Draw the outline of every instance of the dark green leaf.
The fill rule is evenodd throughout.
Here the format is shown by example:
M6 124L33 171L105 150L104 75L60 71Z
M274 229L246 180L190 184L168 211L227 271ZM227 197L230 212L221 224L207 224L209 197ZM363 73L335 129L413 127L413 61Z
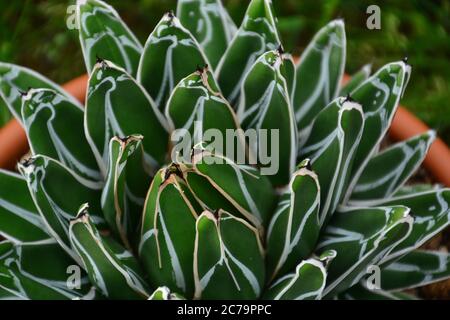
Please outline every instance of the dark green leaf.
M265 275L263 253L263 248L258 235L258 231L244 220L235 217L219 209L216 214L206 211L197 219L194 258L195 299L257 299L262 292Z
M237 28L224 7L221 0L178 0L177 14L183 26L189 30L197 40L203 49L213 68L215 68L234 36L236 32Z
M350 176L353 160L363 131L364 123L364 117L360 105L344 98L338 98L319 113L312 128L311 133L303 148L300 149L300 159L310 158L312 167L319 178L321 199L320 218L320 226L327 222L337 207L344 195Z
M91 207L96 210L97 215L94 218L95 223L103 227L104 221L101 212L100 200L102 184L91 182L77 175L72 171L57 161L45 156L38 155L19 165L20 170L25 177L27 181L29 191L38 210L45 223L48 231L69 254L75 259L78 257L72 251L68 235L70 219L74 219L81 204L88 200L91 204Z
M403 184L418 168L424 159L430 147L436 136L435 131L428 131L428 132L390 146L373 157L366 165L353 190L350 201L377 199L383 199L389 197L399 189Z
M315 248L319 234L320 228L319 221L320 189L317 175L307 168L309 160L305 160L299 170L295 172L289 184L288 189L279 201L277 209L269 225L267 235L267 258L268 276L272 279L278 274L284 274L294 269L298 262L303 260L310 256Z
M73 103L80 107L78 102L58 85L45 77L30 69L12 64L0 62L0 110L7 107L20 123L22 120L21 112L22 102L22 94L26 92L31 88L46 88L54 90L63 95Z
M124 137L138 133L144 137L143 144L146 164L155 169L164 163L168 146L168 137L166 121L142 86L137 83L127 72L108 61L103 61L96 64L89 80L88 94L86 103L85 120L85 132L90 145L104 174L106 174L106 166L108 162L109 145L110 139L114 136Z
M344 24L343 20L334 20L329 23L318 32L301 55L300 60L297 66L295 90L293 98L293 106L299 131L301 140L303 135L307 136L307 132L316 116L333 100L337 97L345 66L346 46L346 38Z
M173 89L181 80L194 72L198 66L204 66L209 64L199 45L190 32L182 26L179 20L171 13L167 13L158 24L150 35L145 45L144 51L140 60L137 78L153 99L160 110L164 111L167 101Z
M16 243L40 241L50 238L47 232L43 221L38 212L28 191L27 183L23 178L16 174L8 171L0 170L0 235L5 238Z
M267 175L275 186L282 186L286 185L295 169L297 150L297 130L288 89L288 80L284 77L283 72L288 70L283 69L285 62L289 63L280 51L269 51L263 55L253 64L244 78L238 110L238 115L244 129L256 129L256 141L251 141L250 146L258 157L258 163L262 170L270 171ZM268 159L269 153L271 157L278 156L274 159Z
M408 236L412 229L413 219L409 214L410 210L402 206L395 206L391 207L355 208L342 208L334 214L319 242L318 251L336 250L337 256L330 265L328 272L327 286L324 291L324 296L330 298L355 284L365 275L367 267L379 263L391 250Z
M238 103L242 82L249 69L260 55L270 50L274 50L280 45L280 41L273 12L272 2L269 0L252 0L249 5L241 25L219 63L216 72L220 87L225 97L233 106Z
M158 171L153 181L148 194L144 211L143 224L141 234L141 242L139 246L139 254L149 278L150 283L154 286L166 285L191 299L194 293L193 258L195 235L195 222L200 209L198 204L192 202L193 197L182 179L176 175L176 168L172 166Z
M143 299L148 298L147 288L143 278L143 274L137 261L130 252L126 250L113 240L102 238L89 216L87 212L87 204L81 207L76 219L71 221L69 234L72 245L74 249L78 254L88 274L90 280L99 291L105 296L111 299Z
M84 135L81 134L84 130L83 120L84 116L84 111L78 104L74 104L71 100L53 90L47 89L31 89L23 99L22 112L23 122L28 138L29 143L33 154L41 154L49 157L58 160L69 168L73 170L78 174L89 179L98 181L102 179L95 159ZM70 126L66 125L70 122Z
M101 203L105 219L114 233L122 242L126 247L130 249L138 243L138 236L144 202L151 178L145 169L145 164L143 156L142 141L142 136L135 136L123 138L113 137L110 142L109 149L109 158L108 173L105 186L103 189Z
M91 73L99 57L111 61L115 64L125 69L129 73L135 76L137 72L139 60L142 52L142 47L140 43L131 31L121 19L117 12L110 6L104 2L99 0L77 0L77 23L79 32L79 36L86 66L88 73Z

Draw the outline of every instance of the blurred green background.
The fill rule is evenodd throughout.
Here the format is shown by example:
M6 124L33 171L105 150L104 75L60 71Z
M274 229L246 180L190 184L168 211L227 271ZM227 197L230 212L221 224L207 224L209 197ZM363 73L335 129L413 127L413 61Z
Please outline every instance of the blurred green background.
M450 1L414 0L369 1L351 0L273 0L285 49L295 54L300 54L316 31L330 20L339 17L345 19L347 34L347 62L346 71L351 74L367 63L372 63L375 70L384 64L408 56L413 69L412 77L402 103L436 130L450 144ZM12 62L33 68L60 83L67 81L85 72L76 30L68 30L66 26L67 6L76 1L52 0L16 0L12 1L0 0L0 61ZM176 7L176 0L110 0L106 2L114 6L143 43L163 14ZM366 8L372 4L377 4L381 9L382 30L367 30L366 25ZM245 12L248 0L223 0L235 22L239 25Z

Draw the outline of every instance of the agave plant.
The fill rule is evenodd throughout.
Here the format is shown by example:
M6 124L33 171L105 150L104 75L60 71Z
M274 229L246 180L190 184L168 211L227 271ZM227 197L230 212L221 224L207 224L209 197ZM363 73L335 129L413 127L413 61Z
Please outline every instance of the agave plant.
M346 38L342 19L330 22L318 32L297 62L283 50L270 0L251 0L240 28L236 27L219 0L179 0L177 11L165 14L143 47L112 7L99 0L82 0L77 2L77 20L80 40L89 77L84 107L56 84L26 68L6 63L0 63L0 92L2 101L22 124L28 137L32 155L18 164L19 174L0 170L0 234L5 238L0 244L0 297L18 299L327 299L398 299L415 298L401 291L450 277L450 254L422 250L418 248L450 223L450 190L426 185L404 185L422 162L435 135L432 131L380 150L380 144L389 127L409 78L410 67L405 60L388 64L371 75L367 65L341 87L345 63ZM236 133L234 149L241 159L215 149L213 138L202 135L210 128L225 136L229 130ZM269 165L259 157L263 148L274 151L280 165L273 174L263 174ZM190 155L182 157L175 143L191 134L201 142L188 141ZM261 129L277 132L278 142L265 145ZM252 128L259 134L251 143L244 134ZM380 283L370 281L377 275Z

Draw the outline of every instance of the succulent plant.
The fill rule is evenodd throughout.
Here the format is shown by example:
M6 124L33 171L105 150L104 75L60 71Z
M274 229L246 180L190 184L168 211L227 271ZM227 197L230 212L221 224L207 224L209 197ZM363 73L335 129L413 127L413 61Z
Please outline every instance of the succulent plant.
M99 0L79 0L76 7L79 35L89 77L84 107L56 84L26 68L6 63L0 63L0 92L2 101L22 124L28 137L32 155L18 164L20 174L0 170L0 255L0 298L31 299L344 299L405 299L415 298L401 291L450 277L450 254L422 250L418 248L450 223L450 190L432 185L404 185L422 162L435 135L432 131L380 150L380 144L389 127L412 70L405 60L388 64L371 75L367 65L342 87L346 42L343 20L334 20L319 31L297 62L283 50L270 0L252 0L240 27L236 27L219 0L179 0L177 12L166 13L143 47L112 7ZM236 144L227 143L225 150L237 151L231 155L215 147L216 137L204 137L210 128L224 136L233 131ZM275 172L266 174L270 166L261 155L270 150L279 162ZM187 142L188 156L183 156L176 143L189 135L199 139ZM262 132L275 132L278 140L267 142ZM379 272L380 287L371 286L371 276ZM256 139L246 136L249 129L255 129Z

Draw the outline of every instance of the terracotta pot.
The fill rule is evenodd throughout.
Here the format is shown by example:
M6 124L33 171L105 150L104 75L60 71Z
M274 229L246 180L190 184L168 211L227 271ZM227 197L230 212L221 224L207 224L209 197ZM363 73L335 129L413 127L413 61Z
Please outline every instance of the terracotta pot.
M27 138L20 124L14 119L0 129L0 168L12 169L20 158L27 152L28 148ZM425 168L434 176L436 180L450 188L450 149L439 137L432 145L424 163ZM429 130L427 126L404 107L399 106L389 131L390 137L396 141L401 141ZM66 90L82 103L84 103L86 92L88 76L83 75L63 85ZM348 76L344 76L344 82L348 81Z

